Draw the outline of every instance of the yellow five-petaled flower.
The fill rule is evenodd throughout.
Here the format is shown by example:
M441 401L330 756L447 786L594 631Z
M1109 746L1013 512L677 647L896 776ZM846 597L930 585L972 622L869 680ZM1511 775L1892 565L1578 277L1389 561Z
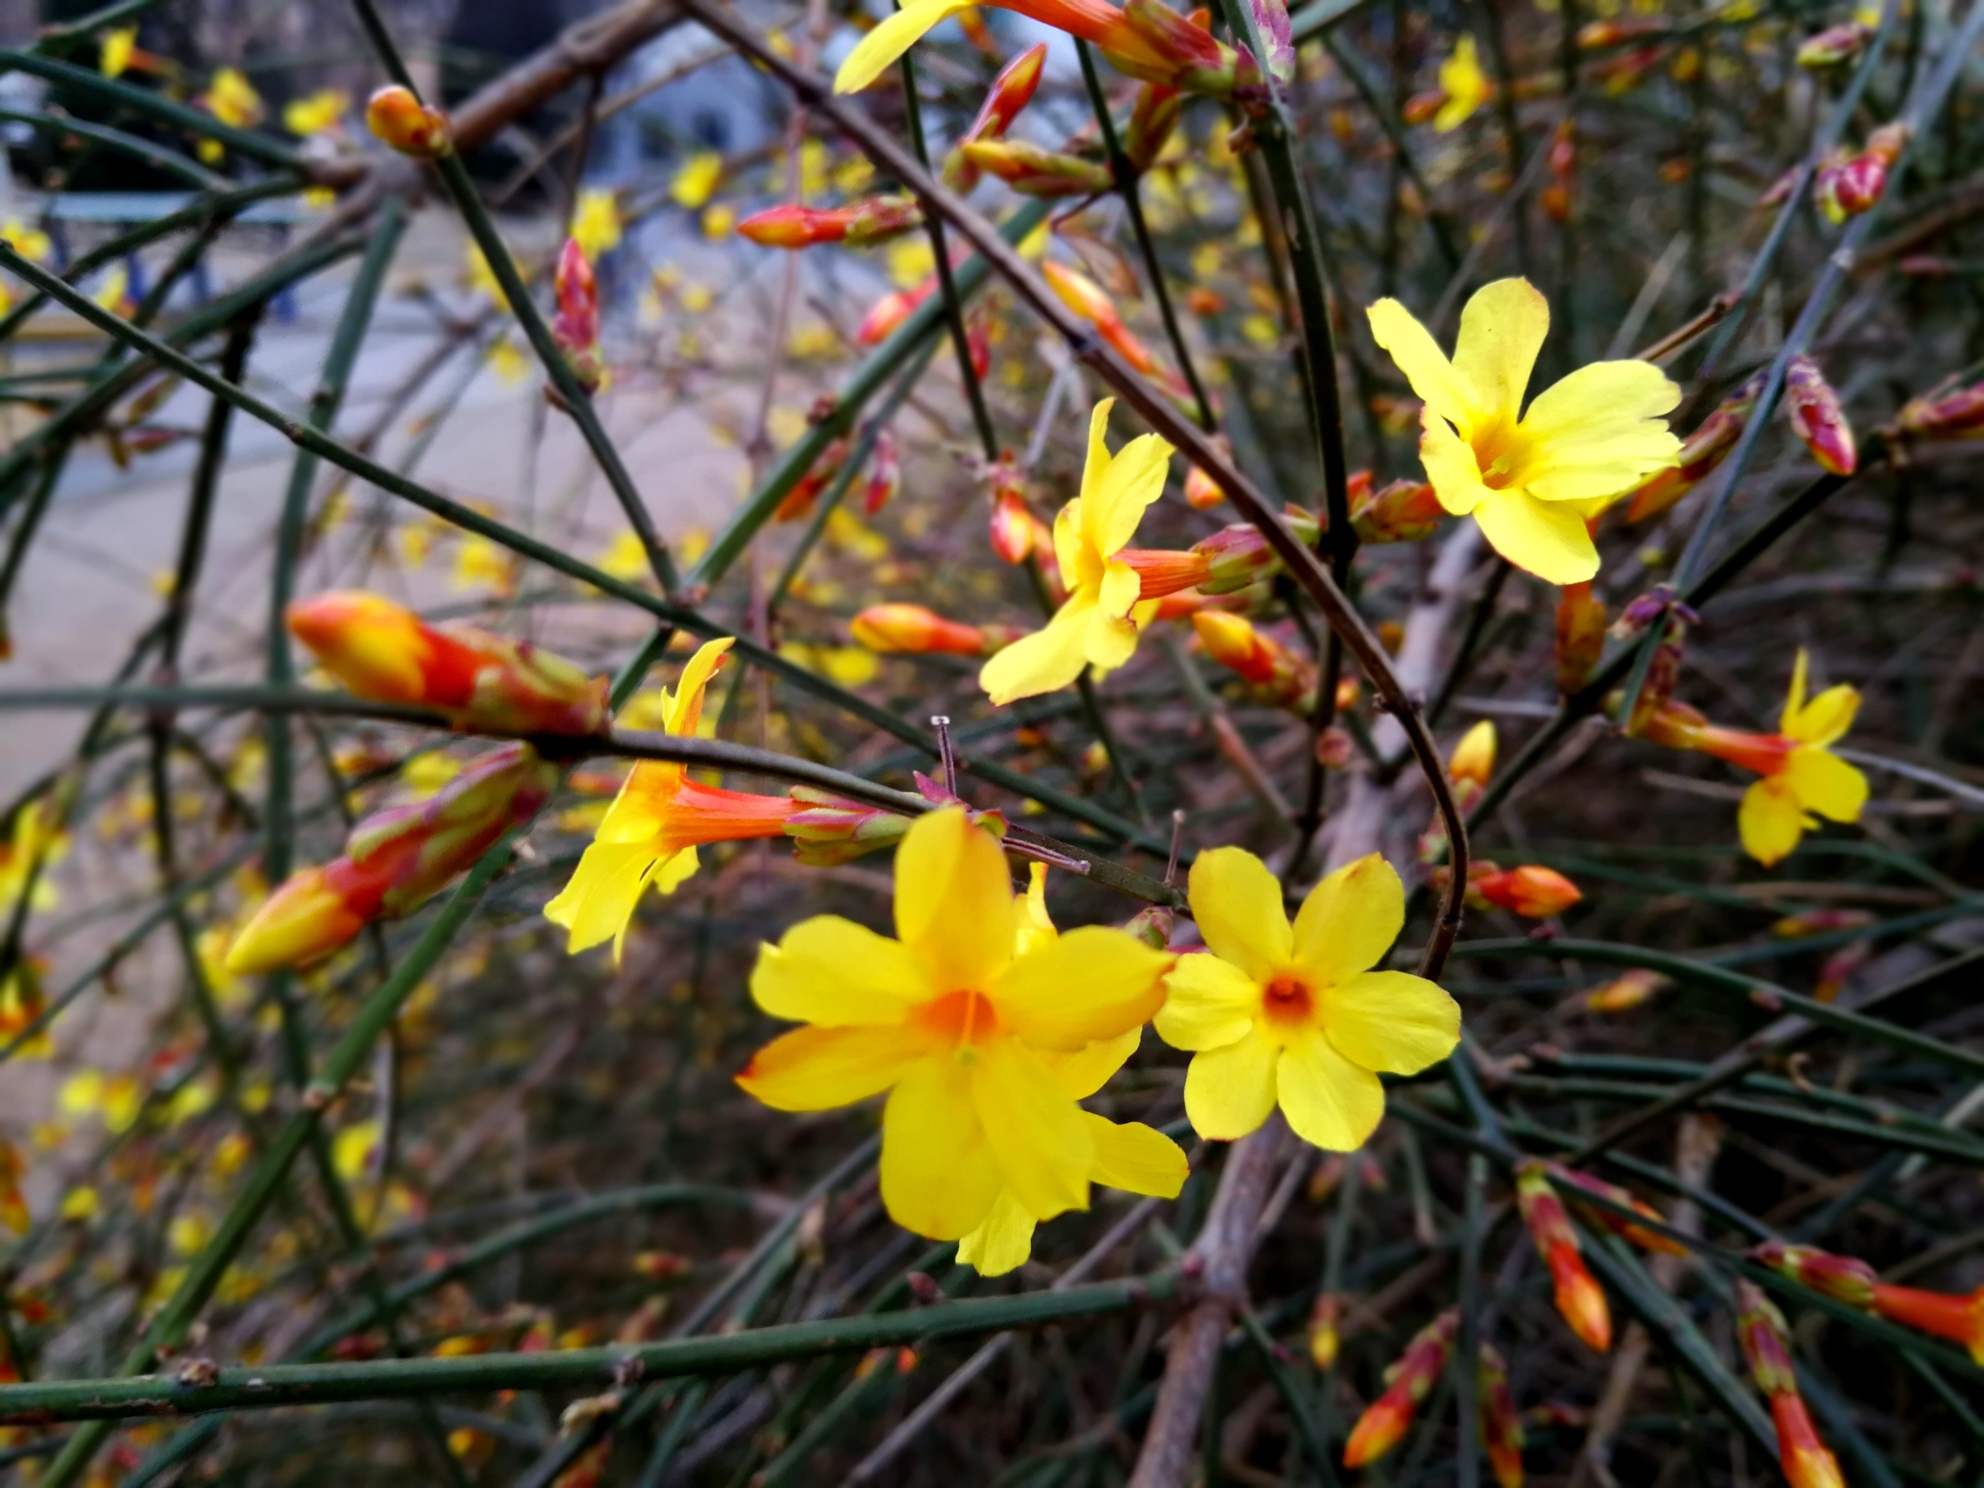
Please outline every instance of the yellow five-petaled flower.
M1739 835L1749 854L1768 867L1789 854L1817 815L1842 823L1857 822L1870 792L1864 773L1828 749L1849 730L1857 712L1860 694L1850 685L1837 684L1807 701L1807 655L1799 649L1778 735L1789 746L1773 769L1748 788L1739 807Z
M1141 627L1157 609L1157 600L1140 602L1141 580L1135 570L1115 557L1133 537L1144 511L1162 495L1172 446L1153 434L1132 439L1112 456L1104 436L1113 399L1104 399L1093 410L1080 494L1060 511L1053 530L1056 556L1069 596L1046 626L996 653L981 670L980 682L995 705L1067 687L1091 664L1106 671L1123 665L1135 651Z
M1361 1147L1383 1117L1384 1096L1377 1072L1414 1074L1449 1055L1459 1041L1460 1013L1451 996L1431 981L1403 972L1372 970L1388 951L1403 924L1404 898L1399 876L1380 855L1369 855L1326 876L1306 897L1292 926L1284 910L1281 886L1257 856L1230 846L1200 853L1189 875L1189 902L1210 954L1183 955L1167 978L1167 1002L1154 1021L1161 1038L1193 1054L1185 1085L1186 1113L1201 1138L1235 1140L1259 1128L1278 1105L1297 1134L1325 1150L1348 1151Z
M1600 561L1586 522L1650 474L1677 461L1680 445L1663 418L1679 402L1679 389L1654 364L1636 360L1598 362L1573 372L1537 396L1523 410L1523 397L1550 323L1548 301L1525 280L1511 278L1487 284L1472 297L1463 311L1454 357L1449 361L1426 328L1395 299L1381 299L1367 312L1376 343L1389 352L1423 403L1420 454L1429 480L1446 511L1473 515L1489 543L1508 561L1556 585L1580 583L1596 575Z
M837 916L814 916L763 948L750 987L763 1011L807 1024L761 1048L737 1080L746 1091L779 1110L808 1111L840 1107L884 1093L880 1195L897 1224L932 1239L961 1241L960 1258L993 1274L1023 1261L1034 1222L1087 1206L1092 1181L1145 1193L1176 1194L1185 1164L1174 1143L1146 1126L1111 1123L1076 1104L1120 1066L1141 1026L1163 1001L1162 979L1171 959L1120 930L1095 926L1045 934L1013 894L1003 850L956 807L919 817L897 849L893 940Z

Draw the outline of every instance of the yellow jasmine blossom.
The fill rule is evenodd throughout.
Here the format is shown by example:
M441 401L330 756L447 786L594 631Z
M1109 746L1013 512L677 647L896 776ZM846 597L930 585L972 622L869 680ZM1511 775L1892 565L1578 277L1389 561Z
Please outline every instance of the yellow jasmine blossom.
M1870 791L1864 773L1826 748L1847 733L1857 713L1859 694L1850 685L1836 685L1807 701L1807 655L1800 648L1778 733L1787 747L1773 769L1748 788L1739 807L1739 835L1747 852L1765 866L1772 866L1792 851L1806 830L1816 827L1815 815L1847 824L1858 820Z
M651 573L646 550L636 533L626 530L619 533L607 547L597 561L597 566L609 575L627 582L638 582Z
M758 796L701 783L680 763L641 759L622 784L565 890L545 906L546 918L569 930L568 951L574 954L612 939L617 962L633 912L649 883L666 896L698 868L698 844L781 835L786 817L803 808L789 797ZM723 637L704 643L686 663L672 698L664 692L664 732L680 737L697 735L705 690L735 638Z
M1071 1088L1089 1088L1116 1051L1090 1051L1132 1033L1161 1005L1167 957L1114 928L1086 927L1019 947L1020 918L1001 847L958 808L942 808L915 821L897 849L893 940L834 915L807 919L761 950L750 990L763 1011L807 1024L760 1049L737 1080L746 1091L777 1110L831 1110L887 1092L882 1121L881 1197L897 1224L932 1239L974 1239L972 1253L987 1269L1015 1263L1011 1235L1023 1223L1087 1207L1093 1178L1161 1192L1161 1157L1140 1129L1115 1125L1081 1110ZM1049 1067L1055 1055L1094 1060L1078 1077Z
M1545 297L1523 278L1488 283L1471 298L1464 311L1451 363L1426 329L1396 299L1381 299L1367 311L1374 338L1392 357L1422 401L1420 458L1441 505L1452 514L1472 514L1492 547L1508 561L1555 585L1583 582L1597 574L1600 559L1585 523L1651 472L1676 463L1680 445L1662 417L1679 403L1679 389L1654 365L1637 359L1594 363L1576 370L1523 406L1523 397L1550 323Z
M1375 970L1404 924L1404 894L1398 875L1381 856L1373 854L1330 873L1310 892L1290 926L1280 885L1256 856L1237 848L1215 848L1199 855L1189 877L1189 902L1210 953L1181 956L1167 979L1167 1001L1154 1023L1164 1041L1194 1053L1185 1084L1185 1111L1201 1138L1231 1141L1258 1129L1278 1104L1293 1129L1308 1142L1332 1151L1354 1151L1366 1141L1384 1114L1384 1095L1377 1072L1414 1074L1448 1056L1459 1040L1460 1009L1440 986L1408 973Z
M349 95L341 90L327 88L288 103L284 108L283 119L285 128L293 134L307 138L330 131L340 124L350 105Z
M462 590L485 586L504 596L515 592L515 560L512 554L489 539L479 536L466 536L458 548L452 579L455 589Z
M588 188L580 192L574 209L570 235L590 261L596 262L606 252L618 246L622 240L622 222L615 193L610 190Z
M714 241L719 241L730 236L736 225L736 209L726 203L715 203L704 209L700 217L700 228L705 238Z
M0 910L11 910L33 877L31 908L39 910L54 907L59 898L47 870L67 853L70 840L42 799L32 799L15 813L8 841L0 842Z
M106 78L117 78L127 69L136 46L137 27L118 27L106 31L100 41L98 58L99 72Z
M1136 437L1112 456L1103 437L1114 399L1104 399L1094 407L1080 495L1061 510L1054 527L1055 554L1070 596L1045 627L1004 648L984 664L979 680L995 705L1069 686L1089 664L1105 670L1122 666L1134 652L1140 630L1154 612L1158 601L1139 602L1141 582L1135 570L1114 558L1130 541L1146 508L1161 496L1173 447L1153 434Z
M1442 62L1438 72L1439 87L1444 99L1433 121L1437 133L1451 132L1494 97L1494 86L1480 65L1474 36L1464 34L1459 39L1452 54Z
M703 151L690 156L678 170L671 184L670 195L678 205L691 210L701 208L709 202L723 174L723 160L721 155L713 151Z
M197 100L220 122L235 128L251 128L260 123L265 114L263 100L244 75L232 67L223 67L214 74L205 93Z
M1180 1191L1190 1168L1182 1150L1161 1132L1139 1123L1117 1124L1083 1111L1096 1145L1096 1162L1090 1173L1091 1182L1140 1194L1172 1198ZM957 1259L987 1276L1005 1275L1029 1259L1036 1221L1010 1187L1001 1191L985 1221L959 1241ZM1115 1038L1091 1043L1074 1052L1044 1051L1038 1055L1063 1090L1077 1102L1097 1093L1137 1049L1142 1037L1141 1025ZM1059 936L1045 905L1046 864L1031 863L1029 888L1016 905L1016 956L1050 945Z

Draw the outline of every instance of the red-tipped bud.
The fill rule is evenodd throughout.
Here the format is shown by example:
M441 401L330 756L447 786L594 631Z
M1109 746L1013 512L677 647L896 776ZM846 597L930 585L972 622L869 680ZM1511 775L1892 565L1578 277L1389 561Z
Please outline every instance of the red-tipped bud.
M1181 90L1156 83L1146 83L1137 95L1123 139L1123 151L1138 173L1149 170L1159 157L1174 130L1181 115L1186 96Z
M969 164L998 178L1018 193L1048 199L1097 195L1109 191L1113 183L1106 165L1049 149L1025 140L986 140L962 145L961 152Z
M1340 1349L1340 1324L1342 1309L1342 1298L1338 1294L1326 1292L1319 1295L1313 1307L1308 1326L1308 1342L1311 1359L1318 1370L1326 1371L1334 1365Z
M839 473L851 450L851 438L844 436L830 443L820 454L809 469L795 482L775 510L773 520L780 523L798 520L808 515L817 499Z
M1795 432L1822 468L1835 475L1851 475L1857 467L1857 452L1853 433L1836 394L1811 358L1799 355L1792 357L1787 365L1785 385L1786 414Z
M336 591L293 602L286 615L290 630L338 680L362 698L432 707L447 714L457 728L505 733L595 734L607 726L607 679L588 676L574 664L532 645L472 627L433 628L391 600L363 591Z
M857 247L882 241L921 225L922 217L918 204L909 197L881 197L838 208L816 208L787 203L754 214L737 225L739 234L763 246L792 249L839 243Z
M1611 1343L1611 1318L1604 1293L1586 1268L1577 1236L1550 1181L1548 1164L1530 1159L1517 1168L1517 1192L1519 1208L1535 1244L1553 1278L1557 1308L1576 1336L1596 1351L1605 1352Z
M992 502L988 533L990 543L996 555L1009 564L1021 564L1038 547L1044 562L1052 560L1051 533L1045 542L1040 541L1040 525L1025 501L1024 476L1010 460L1001 460L989 472Z
M1659 973L1642 968L1635 968L1585 993L1584 1003L1588 1010L1600 1013L1615 1013L1627 1011L1644 1003L1669 984L1670 979Z
M1765 374L1758 373L1725 399L1684 442L1676 464L1653 473L1632 493L1625 518L1630 522L1642 521L1671 507L1719 466L1735 446L1760 395Z
M878 345L903 324L937 289L937 280L934 274L913 290L894 291L882 297L867 313L857 327L856 342L864 347Z
M1884 1318L1961 1345L1968 1350L1974 1360L1984 1365L1984 1287L1968 1294L1945 1294L1876 1282L1872 1309Z
M1813 1247L1772 1241L1756 1246L1751 1253L1754 1259L1789 1279L1832 1299L1863 1310L1872 1310L1880 1284L1873 1268L1859 1259L1826 1252Z
M988 655L1000 647L988 644L987 630L948 619L922 606L900 603L875 605L858 613L850 623L854 641L878 653L927 654L940 653L970 656Z
M1208 510L1226 500L1225 492L1210 475L1195 464L1189 466L1184 486L1184 496L1187 504L1196 510ZM1229 463L1232 456L1230 441L1223 435L1213 435L1213 440Z
M1305 659L1257 629L1245 617L1214 610L1201 610L1192 616L1194 627L1209 656L1246 679L1258 701L1304 714L1314 709L1318 682L1314 667Z
M1793 1488L1844 1488L1844 1481L1836 1460L1818 1436L1801 1397L1791 1360L1789 1330L1782 1315L1755 1284L1741 1278L1734 1283L1738 1342L1758 1387L1769 1399L1778 1436L1781 1466Z
M1510 1392L1505 1363L1497 1350L1484 1341L1479 1347L1477 1375L1477 1413L1482 1441L1499 1488L1521 1488L1524 1481L1523 1451L1525 1443L1524 1429Z
M883 429L877 435L873 444L863 502L865 514L871 517L877 515L897 493L901 480L901 461L900 446L891 429Z
M551 327L553 338L565 355L580 386L589 394L598 390L606 377L599 343L601 321L597 283L592 266L576 239L568 237L560 252L555 267L554 286L557 308Z
M1504 870L1486 862L1470 865L1466 897L1475 908L1497 906L1527 918L1542 919L1557 915L1581 900L1582 893L1573 882L1553 869L1539 865L1526 865Z
M1580 1205L1580 1210L1594 1223L1620 1236L1643 1250L1676 1256L1686 1254L1686 1247L1676 1241L1636 1223L1613 1211L1592 1205ZM1604 1199L1612 1205L1632 1210L1656 1222L1664 1223L1664 1217L1656 1210L1636 1198L1627 1190L1590 1175L1553 1163L1550 1167L1551 1178L1560 1184L1568 1184Z
M1607 617L1603 603L1596 598L1590 580L1565 586L1561 589L1555 624L1555 656L1557 685L1561 695L1569 697L1582 689L1603 652Z
M1497 730L1492 720L1483 719L1472 725L1456 744L1447 761L1447 775L1455 785L1468 784L1478 789L1486 786L1490 779L1496 762L1498 746Z
M1458 1309L1442 1313L1415 1336L1403 1354L1386 1371L1387 1390L1362 1413L1345 1446L1343 1464L1350 1468L1361 1467L1389 1452L1397 1443L1448 1362L1459 1327Z
M1398 479L1378 490L1352 494L1351 516L1353 529L1363 542L1375 544L1419 541L1431 535L1447 515L1439 503L1430 483Z
M1078 271L1048 259L1042 265L1043 275L1065 305L1077 315L1100 328L1109 324L1120 324L1120 316L1112 299L1095 281Z
M799 809L785 819L783 831L794 843L794 859L809 866L838 866L901 841L912 819L896 813L846 800L810 787L794 786L789 793Z
M1408 97L1401 111L1402 120L1408 125L1415 126L1426 123L1434 119L1449 100L1445 90L1435 89L1414 94Z
M1206 11L1195 11L1192 16L1181 15L1159 0L1128 0L1122 13L1129 35L1115 44L1101 42L1121 70L1139 78L1218 97L1230 97L1241 87L1259 84L1259 71L1253 58L1215 40L1202 20ZM1287 35L1289 23L1285 8L1281 10L1278 30L1269 12L1277 7L1249 0L1261 14L1261 33L1274 58Z
M352 829L343 858L293 875L263 905L231 944L225 966L233 975L252 975L309 963L341 947L374 919L404 917L470 867L507 831L533 817L557 783L558 772L520 742L491 751L465 769L427 800L373 814Z
M1780 1463L1791 1488L1845 1488L1845 1481L1837 1459L1819 1436L1800 1394L1785 1393L1772 1396L1771 1403L1773 1422L1779 1439Z
M979 167L966 156L964 145L1000 140L1034 95L1043 73L1048 46L1041 42L1017 57L1002 70L994 80L976 118L947 157L942 171L945 184L955 191L968 192L979 182Z
M1829 27L1814 34L1801 43L1796 53L1796 62L1803 67L1817 69L1835 66L1852 60L1859 55L1871 38L1872 29L1857 20Z
M408 88L395 84L378 89L368 101L365 113L367 129L396 152L416 158L431 159L446 153L453 146L448 118L441 110L422 104Z
M1141 583L1139 599L1157 599L1202 585L1211 577L1211 560L1196 548L1188 551L1134 549L1122 549L1116 555L1116 560L1124 563L1137 572Z
M1280 573L1283 565L1263 534L1251 524L1234 524L1196 544L1193 550L1209 559L1209 577L1202 587L1209 594L1226 594L1257 585ZM1316 517L1300 508L1289 505L1283 516L1294 535L1305 545L1313 546L1321 530Z
M1910 438L1921 440L1966 440L1984 438L1984 384L1977 384L1950 392L1932 393L1913 399L1902 408L1896 420L1897 427Z

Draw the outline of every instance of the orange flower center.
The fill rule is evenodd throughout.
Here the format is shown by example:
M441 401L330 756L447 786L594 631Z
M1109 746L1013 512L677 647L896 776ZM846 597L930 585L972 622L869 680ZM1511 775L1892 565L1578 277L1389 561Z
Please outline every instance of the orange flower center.
M1493 490L1503 490L1512 484L1514 469L1522 452L1516 429L1512 422L1503 419L1489 429L1476 434L1472 444L1483 484Z
M1001 1027L996 1008L989 998L974 990L960 989L945 994L917 1008L913 1016L916 1025L929 1033L942 1045L959 1050L976 1047L987 1042L1000 1033Z
M1270 1023L1286 1029L1305 1025L1313 1021L1317 1002L1316 992L1306 980L1291 972L1282 972L1274 976L1263 988L1262 1001L1263 1015Z

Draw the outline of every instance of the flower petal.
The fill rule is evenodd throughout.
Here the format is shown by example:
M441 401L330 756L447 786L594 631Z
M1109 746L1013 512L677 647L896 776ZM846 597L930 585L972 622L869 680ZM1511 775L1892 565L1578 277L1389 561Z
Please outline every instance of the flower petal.
M1477 410L1471 387L1457 372L1426 327L1395 299L1383 298L1369 307L1367 315L1375 344L1388 352L1428 411L1465 429L1471 428Z
M1825 746L1837 741L1852 727L1860 700L1858 691L1849 685L1841 684L1827 689L1791 716L1789 708L1781 732L1804 745Z
M749 988L759 1007L770 1015L825 1027L901 1023L911 1005L928 999L941 990L930 985L917 958L902 944L839 916L819 915L790 928L777 945L762 944Z
M1082 538L1080 499L1076 498L1064 505L1056 517L1053 528L1053 541L1056 561L1061 571L1064 583L1071 591L1081 586L1085 577L1082 571L1085 554Z
M1105 674L1127 663L1134 654L1140 635L1139 627L1131 619L1106 617L1098 611L1093 613L1084 639L1085 655L1098 674Z
M983 1276L1000 1276L1015 1270L1029 1259L1036 1221L1007 1189L1001 1192L984 1221L959 1241L956 1257L957 1263L972 1266Z
M1113 1038L1092 1041L1074 1052L1035 1048L1036 1055L1070 1097L1079 1101L1097 1093L1137 1050L1141 1042L1143 1030L1140 1024Z
M1528 455L1512 473L1512 481L1544 500L1600 499L1620 494L1655 471L1676 462L1681 444L1663 418L1679 404L1679 388L1658 368L1642 360L1592 363L1569 374L1534 399L1519 428Z
M1190 1171L1184 1151L1168 1136L1142 1123L1115 1123L1093 1113L1081 1112L1095 1148L1091 1180L1108 1187L1149 1196L1175 1199Z
M1262 987L1246 973L1210 952L1181 955L1166 978L1166 1000L1153 1019L1157 1032L1171 1047L1194 1052L1234 1043L1248 1032L1261 1009Z
M1281 886L1256 855L1235 847L1218 847L1200 853L1191 868L1188 886L1189 902L1205 943L1213 953L1258 981L1265 981L1290 961L1294 937L1284 909Z
M1473 515L1491 546L1509 562L1555 585L1580 583L1597 575L1600 557L1582 518L1561 505L1542 502L1521 491L1509 490L1495 493L1474 509Z
M1130 541L1146 509L1162 495L1173 447L1155 435L1143 435L1131 440L1112 456L1103 437L1114 398L1099 401L1092 414L1088 449L1081 489L1080 519L1085 540L1102 557L1112 556Z
M1201 1138L1212 1140L1236 1140L1259 1128L1275 1108L1277 1091L1276 1072L1281 1055L1280 1042L1259 1022L1246 1036L1231 1044L1195 1054L1188 1069L1185 1086L1185 1109L1194 1129Z
M1347 1152L1361 1148L1384 1116L1384 1089L1375 1074L1345 1057L1319 1029L1306 1034L1281 1052L1278 1069L1280 1105L1291 1126L1301 1138L1325 1150Z
M1469 513L1497 493L1482 482L1478 459L1473 449L1429 404L1422 410L1420 456L1428 478L1443 509L1458 516Z
M1089 1173L1094 1161L1093 1142L1079 1106L1063 1091L1049 1071L1015 1038L999 1037L978 1046L969 1068L972 1098L988 1144L1006 1185L1025 1209L1039 1220L1070 1210L1089 1207Z
M858 92L867 88L917 41L940 22L970 7L976 0L911 0L910 4L884 19L854 47L835 74L834 91L838 94Z
M1294 922L1294 960L1315 974L1326 985L1339 985L1379 964L1396 940L1404 922L1404 891L1398 874L1381 854L1373 853L1333 871L1316 884L1305 899Z
M994 704L1002 706L1016 700L1058 690L1073 683L1087 664L1088 625L1095 612L1092 599L1079 595L1063 605L1043 629L1020 638L988 659L979 673L979 683Z
M736 1079L740 1087L766 1105L785 1111L810 1111L831 1109L859 1102L890 1088L927 1057L922 1044L910 1030L897 1027L833 1028L796 1028L759 1049Z
M545 905L544 914L554 923L568 929L568 953L575 954L620 936L631 918L655 858L653 849L642 844L619 844L595 842L586 848L565 889Z
M1757 780L1746 791L1739 806L1738 825L1742 845L1751 856L1766 867L1774 866L1793 850L1806 828L1805 813L1797 797L1781 776Z
M932 986L940 993L961 989L988 990L1011 961L1016 937L1016 905L1004 853L989 833L971 823L962 808L949 807L925 814L910 826L898 849L895 867L895 918L899 940L915 954Z
M916 1062L896 1085L884 1109L880 1185L884 1205L897 1225L934 1240L960 1239L985 1221L1005 1185L972 1100L970 1075L956 1060L942 1057Z
M1838 822L1856 822L1869 795L1868 781L1859 769L1818 746L1803 746L1792 751L1782 778L1805 810Z
M1507 278L1486 284L1472 295L1462 312L1453 361L1454 373L1471 388L1478 426L1489 419L1515 424L1534 365L1549 330L1550 314L1547 298L1523 278Z
M675 693L669 704L665 727L667 734L692 737L697 731L705 689L723 662L725 654L734 644L734 637L719 637L706 642L694 653L684 667Z
M1406 1075L1417 1073L1447 1057L1458 1043L1461 1023L1460 1011L1453 998L1435 983L1409 973L1374 970L1324 991L1320 1021L1331 1043L1339 1052L1366 1069Z
M1087 925L1072 930L1016 959L988 989L1002 1024L1027 1044L1072 1052L1093 1041L1111 1039L1142 1026L1164 1003L1163 979L1173 960L1120 929Z

